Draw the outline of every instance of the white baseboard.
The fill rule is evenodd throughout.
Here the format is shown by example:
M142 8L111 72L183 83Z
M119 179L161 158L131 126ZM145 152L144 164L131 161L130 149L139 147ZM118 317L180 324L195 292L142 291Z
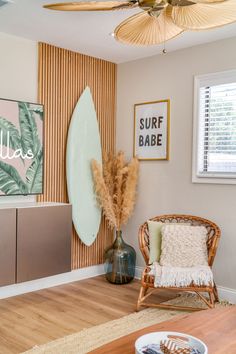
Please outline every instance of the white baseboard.
M236 289L226 288L228 287L217 286L218 291L219 295L219 298L222 300L226 300L233 304L236 304Z
M141 279L142 273L144 269L143 267L136 266L135 271L135 278L137 279Z
M39 279L22 283L5 286L0 288L0 299L11 297L22 294L40 290L47 288L64 284L88 278L94 277L99 275L104 274L104 265L103 264L84 268L79 269L66 273L64 273L49 277Z
M233 304L236 304L236 289L233 289L225 287L219 286L217 284L217 287L219 295L220 300L224 300L228 301ZM144 268L140 267L137 266L135 270L135 278L137 279L141 279L142 273Z
M81 280L93 277L104 274L104 264L74 270L70 272L57 275L17 284L15 284L3 287L0 287L0 299L2 299L19 295L48 288L65 284L72 282ZM236 304L236 289L233 289L220 286L217 286L219 294L220 299L229 301L231 303ZM141 279L143 268L137 266L135 270L135 279Z

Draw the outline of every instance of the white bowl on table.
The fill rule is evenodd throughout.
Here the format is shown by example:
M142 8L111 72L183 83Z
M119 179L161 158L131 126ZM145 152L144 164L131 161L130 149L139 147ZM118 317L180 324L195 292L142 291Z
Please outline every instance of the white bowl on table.
M146 346L152 344L160 344L160 341L169 339L168 336L180 336L186 338L190 339L189 340L188 344L195 349L197 349L200 353L201 354L208 354L208 350L206 345L200 340L197 338L187 334L176 332L153 332L142 336L136 340L135 345L135 353L138 354L143 354L142 349ZM161 349L159 353L162 353Z

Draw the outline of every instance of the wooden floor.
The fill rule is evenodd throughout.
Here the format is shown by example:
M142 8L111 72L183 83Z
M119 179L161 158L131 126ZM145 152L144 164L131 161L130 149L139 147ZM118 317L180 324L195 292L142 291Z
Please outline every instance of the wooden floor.
M140 285L138 281L134 281L127 285L113 285L108 283L103 276L93 278L56 287L10 298L8 299L0 300L0 354L20 353L30 348L76 332L89 327L122 317L133 312L138 295ZM162 292L156 298L157 301L166 301L171 297L170 293Z

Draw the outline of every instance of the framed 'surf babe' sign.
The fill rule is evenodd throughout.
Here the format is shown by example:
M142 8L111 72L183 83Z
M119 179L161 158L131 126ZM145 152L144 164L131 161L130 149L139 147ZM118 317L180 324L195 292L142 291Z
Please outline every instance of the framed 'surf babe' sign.
M135 104L134 109L134 155L138 157L139 160L169 160L169 146L170 104L170 100L166 99L166 100L151 102Z
M0 196L7 195L20 195L41 194L43 191L43 120L44 114L42 105L12 100L0 99Z

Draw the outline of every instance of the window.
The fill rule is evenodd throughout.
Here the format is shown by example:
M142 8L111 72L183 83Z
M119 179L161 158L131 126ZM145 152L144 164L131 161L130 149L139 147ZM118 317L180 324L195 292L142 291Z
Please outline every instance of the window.
M195 77L194 117L193 146L193 182L204 183L223 183L236 184L236 70L225 72L199 76Z

